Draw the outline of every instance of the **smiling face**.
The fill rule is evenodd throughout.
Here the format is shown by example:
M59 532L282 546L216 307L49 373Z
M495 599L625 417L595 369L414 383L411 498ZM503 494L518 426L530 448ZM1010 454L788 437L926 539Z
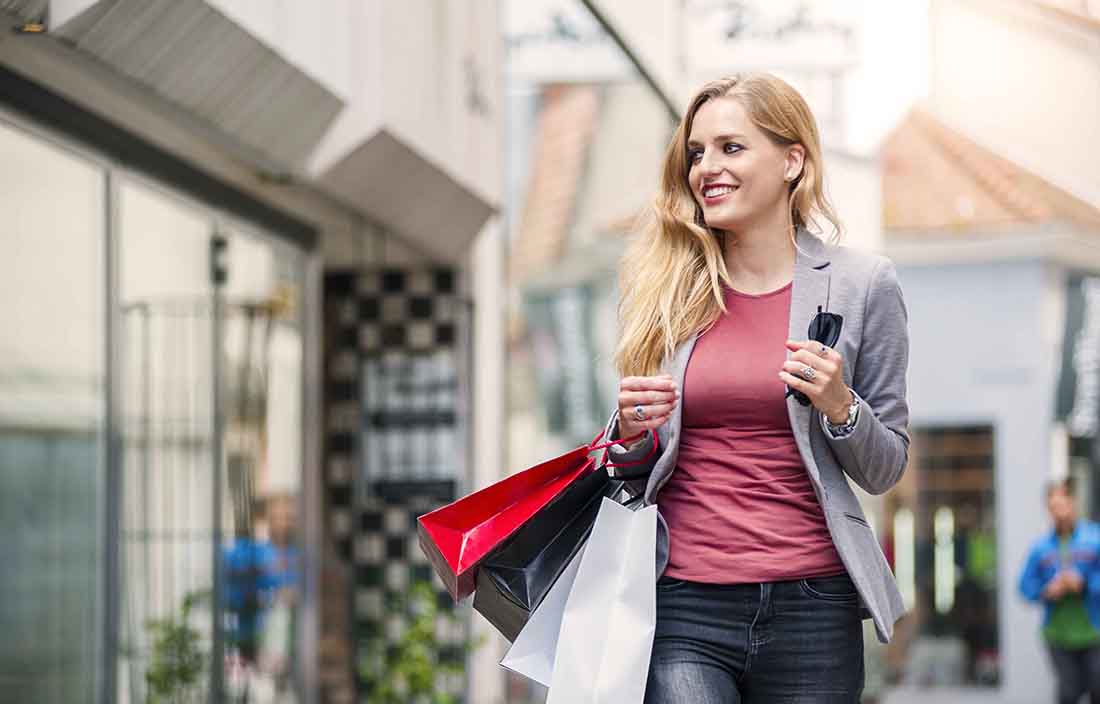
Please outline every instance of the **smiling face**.
M692 122L687 144L688 180L695 201L700 205L707 226L716 229L734 231L756 223L786 217L791 182L801 174L805 152L801 144L780 145L753 122L739 101L731 97L720 97L703 103L697 111Z

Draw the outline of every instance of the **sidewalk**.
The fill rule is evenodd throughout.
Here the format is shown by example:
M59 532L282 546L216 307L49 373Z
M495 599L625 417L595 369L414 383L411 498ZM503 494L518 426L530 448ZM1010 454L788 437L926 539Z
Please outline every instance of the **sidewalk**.
M1007 692L999 688L982 689L978 688L950 688L942 687L928 688L900 687L890 689L883 700L883 704L1012 704L1017 701L1010 698ZM1026 703L1022 700L1018 700L1022 704ZM1035 702L1025 702L1030 704Z

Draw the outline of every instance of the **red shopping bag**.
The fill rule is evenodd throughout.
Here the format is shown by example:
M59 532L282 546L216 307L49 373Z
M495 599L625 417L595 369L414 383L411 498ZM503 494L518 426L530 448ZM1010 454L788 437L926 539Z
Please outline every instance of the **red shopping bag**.
M603 433L591 443L518 473L418 518L418 541L453 598L458 601L472 594L475 587L477 567L532 517L564 491L571 483L595 468L597 462L588 456L591 451L605 448L613 443L597 444Z

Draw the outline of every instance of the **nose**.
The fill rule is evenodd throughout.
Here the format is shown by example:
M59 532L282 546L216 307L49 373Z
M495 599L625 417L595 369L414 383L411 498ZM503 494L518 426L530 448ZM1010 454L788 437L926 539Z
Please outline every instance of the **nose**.
M718 174L721 170L717 159L712 150L706 149L700 158L699 167L699 173L703 176L708 177Z

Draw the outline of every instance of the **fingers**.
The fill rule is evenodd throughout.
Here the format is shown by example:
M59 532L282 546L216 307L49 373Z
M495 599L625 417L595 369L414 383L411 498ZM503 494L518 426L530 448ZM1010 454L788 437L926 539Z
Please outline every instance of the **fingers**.
M779 378L788 386L793 389L808 394L815 389L812 383L806 381L800 376L796 376L787 371L779 371Z
M650 417L669 414L679 400L679 391L675 382L669 374L649 377L627 377L621 380L618 404L621 414L634 420L634 407L642 406L646 415Z
M630 437L646 431L655 430L668 421L680 398L678 386L670 374L662 374L653 376L634 376L621 378L618 402L620 412L619 427L621 437ZM642 407L645 418L640 421L635 414L635 410L638 406Z
M816 347L810 348L801 348L795 351L790 355L789 359L796 360L817 370L825 371L831 374L843 366L843 358L839 353L831 348L826 347L826 352L824 356L815 351L821 348L820 343L811 343Z
M619 406L624 412L628 411L639 405L648 407L653 405L664 404L675 404L679 398L678 392L672 391L630 391L626 392L620 392L618 400Z
M677 390L677 386L671 375L665 374L654 376L638 376L624 377L620 382L620 391L638 391L642 392L649 391L669 392Z
M808 365L803 362L794 360L787 360L783 364L781 369L791 375L809 384L823 387L828 385L833 376L833 372L820 368L814 368L813 381L805 380L804 371L807 366L813 367L813 365Z

